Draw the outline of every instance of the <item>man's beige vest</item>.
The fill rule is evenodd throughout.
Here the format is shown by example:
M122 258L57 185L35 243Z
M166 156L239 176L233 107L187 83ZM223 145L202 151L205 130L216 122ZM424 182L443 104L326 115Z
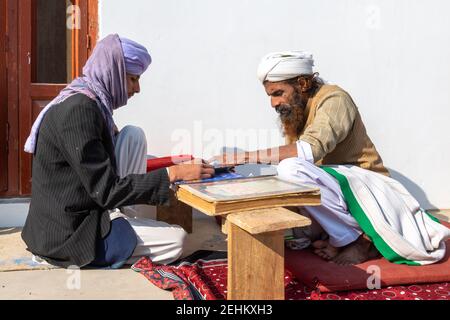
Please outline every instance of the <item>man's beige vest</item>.
M357 109L355 119L352 127L347 136L343 141L336 145L335 149L333 150L320 160L315 163L318 165L353 165L389 176L389 172L384 166L381 158L374 145L368 136L359 112ZM323 85L319 90L308 102L305 110L306 124L300 135L296 140L287 138L288 144L293 143L299 139L308 126L312 124L315 118L317 109L325 98L331 93L338 91L346 92L337 86L329 85Z

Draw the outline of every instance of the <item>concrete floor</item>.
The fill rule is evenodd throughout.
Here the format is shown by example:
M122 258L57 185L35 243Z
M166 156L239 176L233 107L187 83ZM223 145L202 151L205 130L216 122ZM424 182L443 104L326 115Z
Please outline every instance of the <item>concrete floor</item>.
M145 277L130 269L110 270L81 270L79 281L74 281L74 271L58 269L43 271L26 271L4 272L0 273L0 299L32 299L39 300L43 299L56 300L64 299L81 300L87 299L114 300L125 300L129 299L138 300L172 300L173 298L170 292L159 289L150 283ZM185 256L199 249L226 250L225 236L220 231L220 227L216 224L215 219L201 214L194 214L194 233L188 236ZM436 215L440 218L450 222L450 209Z
M90 299L103 300L174 300L171 292L159 289L148 281L144 276L128 268L117 270L83 270L79 271L80 278L76 278L76 271L63 269L24 271L0 272L0 300L8 299L15 300L86 300ZM215 219L199 213L194 213L194 220L193 225L194 233L187 236L184 257L200 249L219 250L226 250L225 236L221 232L220 226L216 224Z
M56 269L55 270L6 272L0 275L0 299L23 300L87 300L91 299L96 300L143 300L147 299L156 300L173 300L172 293L160 289L153 285L141 275L129 269L111 270L84 270L80 272L80 285L78 290L76 282L72 281L71 275L68 270Z

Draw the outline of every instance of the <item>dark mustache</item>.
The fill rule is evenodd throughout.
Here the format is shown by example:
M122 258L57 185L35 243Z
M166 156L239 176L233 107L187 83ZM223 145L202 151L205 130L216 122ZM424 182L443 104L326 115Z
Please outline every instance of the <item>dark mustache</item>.
M280 105L276 107L275 108L276 112L281 116L288 116L292 111L292 106L287 104L282 104L284 105Z

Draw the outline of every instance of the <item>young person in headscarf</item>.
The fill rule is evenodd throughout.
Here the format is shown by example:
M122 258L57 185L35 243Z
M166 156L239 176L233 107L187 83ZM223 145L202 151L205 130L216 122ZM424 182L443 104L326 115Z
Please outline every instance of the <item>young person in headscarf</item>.
M450 230L442 225L426 212L401 184L390 178L380 156L368 135L357 107L349 94L338 86L325 84L313 70L314 62L312 54L303 51L271 52L263 58L258 68L258 77L271 100L271 104L278 114L286 141L286 145L271 149L237 154L225 154L210 159L216 162L232 164L253 163L278 164L278 175L285 180L318 186L321 191L321 206L300 208L303 214L310 217L313 223L309 228L293 229L297 240L290 243L305 247L312 244L316 253L323 258L344 265L361 263L380 254L392 262L418 265L435 263L445 256L445 240L450 238Z
M24 150L33 154L32 197L28 217L21 236L37 261L64 267L75 266L82 267L86 266L119 268L126 263L133 263L141 256L148 256L155 262L165 264L172 262L181 256L186 233L181 227L148 219L128 217L117 209L138 204L163 205L168 201L170 183L179 180L193 180L210 177L214 172L211 167L203 164L186 163L146 173L147 144L144 133L139 127L127 126L118 132L113 119L113 111L127 104L128 99L140 92L139 79L151 63L151 57L145 48L136 42L114 35L109 35L98 43L83 70L83 76L74 80L41 112L34 124Z

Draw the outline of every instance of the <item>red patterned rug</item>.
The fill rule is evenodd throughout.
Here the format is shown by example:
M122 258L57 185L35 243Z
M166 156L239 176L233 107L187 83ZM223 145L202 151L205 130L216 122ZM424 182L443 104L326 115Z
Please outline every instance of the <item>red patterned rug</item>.
M143 258L131 266L133 270L142 274L151 282L158 287L165 290L171 290L176 300L225 300L227 293L227 252L222 252L201 250L173 264L165 266L152 263L149 258ZM287 300L450 300L450 283L443 283L419 285L395 286L374 290L343 291L331 293L322 293L316 289L308 288L294 277L290 271L286 269L285 278L285 295Z

